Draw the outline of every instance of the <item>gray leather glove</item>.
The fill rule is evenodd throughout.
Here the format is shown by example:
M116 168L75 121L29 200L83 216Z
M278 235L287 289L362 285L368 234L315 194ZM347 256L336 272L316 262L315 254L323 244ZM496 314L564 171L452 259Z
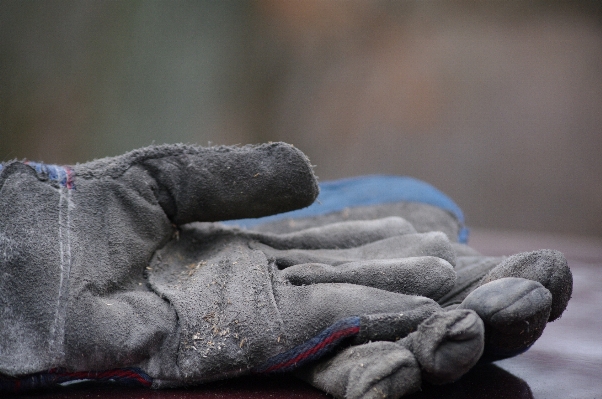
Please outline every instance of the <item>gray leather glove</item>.
M256 227L261 231L276 231L287 234L302 228L321 226L340 220L368 220L374 217L401 216L414 220L418 231L442 230L446 232L456 255L455 270L457 277L453 288L436 300L450 312L445 313L437 312L406 337L396 342L376 342L349 348L296 371L300 377L337 397L346 398L399 397L419 389L422 380L437 384L454 381L474 365L475 359L482 355L480 361L491 361L516 355L528 349L542 333L547 322L558 319L566 307L572 291L572 276L563 255L557 251L543 250L506 257L486 257L465 245L455 242L461 224L450 214L432 206L414 203L396 203L344 209L340 212L310 218L282 220ZM485 327L484 352L479 352L474 349L482 320ZM479 316L479 322L473 321L474 314L461 314L458 310L474 310ZM379 339L388 340L383 335Z
M484 322L486 329L486 342L484 360L492 361L514 356L528 350L541 335L547 323L558 319L566 308L572 293L573 285L572 274L562 253L551 250L541 250L517 254L509 257L488 257L474 254L458 256L456 271L458 277L455 287L439 301L446 308L471 309L477 312ZM464 252L465 248L459 251Z
M248 373L287 371L318 358L346 338L360 344L373 339L396 340L415 330L420 323L442 309L435 301L454 286L454 252L446 236L439 232L420 234L402 218L337 224L287 235L247 232L212 224L195 224L177 228L189 222L261 216L309 205L317 195L317 186L307 159L294 148L283 143L255 147L206 149L186 146L161 146L138 150L122 156L69 167L20 162L3 164L0 173L0 302L3 322L0 326L0 387L39 387L48 382L60 382L73 378L125 379L134 366L136 376L156 387L191 384ZM477 322L472 359L477 359L482 347L482 327ZM18 381L8 377L24 377Z
M17 377L56 368L71 370L100 370L159 362L165 349L178 335L178 315L173 306L149 287L145 272L152 255L178 232L176 226L195 221L209 221L262 216L307 206L312 203L318 193L318 187L307 157L289 144L275 143L260 146L203 148L180 145L155 146L134 151L121 156L68 167L13 161L0 166L0 374Z
M298 375L338 397L402 396L419 388L423 380L440 384L458 379L482 357L484 342L504 355L515 353L517 340L505 337L524 334L524 321L530 321L541 334L556 295L532 280L513 261L496 273L498 261L486 260L465 246L455 243L457 221L436 207L396 204L343 212L301 222L261 226L252 232L211 224L193 224L176 230L173 224L259 216L309 204L318 191L308 163L301 153L284 144L255 147L206 149L168 146L138 151L115 158L69 168L13 163L3 166L0 180L2 267L0 299L4 315L11 323L0 326L1 342L0 374L19 376L61 366L69 370L98 370L136 366L149 374L155 387L191 384L253 372L297 371ZM500 281L508 285L494 301L470 300L477 294L490 299ZM495 281L478 287L484 274L492 270ZM539 336L537 332L519 343L521 351ZM502 309L518 309L502 319L494 317ZM333 352L344 341L355 346ZM500 339L489 339L491 332L503 332ZM454 268L461 258L458 283ZM507 280L508 274L522 278ZM19 212L14 203L24 204Z
M470 332L464 335L466 355L459 360L449 359L456 374L463 365L467 371L481 357L484 327L475 312L463 310L446 312L435 302L453 287L455 277L452 265L455 261L452 247L444 233L418 233L404 219L393 217L366 222L344 222L283 235L253 232L212 224L192 224L183 228L179 236L157 252L151 263L148 275L151 288L169 302L178 314L179 337L159 363L146 364L143 368L155 377L155 386L195 383L249 373L264 373L290 371L318 359L344 339L355 344L378 340L394 341L407 336L435 313L445 313L434 322L442 341L452 335L447 316L463 320ZM441 345L428 342L425 352ZM406 382L414 386L421 383L415 378ZM420 371L414 360L415 372Z

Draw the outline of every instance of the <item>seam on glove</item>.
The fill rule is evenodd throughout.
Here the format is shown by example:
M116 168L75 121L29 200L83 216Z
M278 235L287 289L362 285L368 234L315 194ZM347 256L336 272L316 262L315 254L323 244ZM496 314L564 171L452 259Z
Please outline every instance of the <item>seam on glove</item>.
M63 166L48 164L40 163L29 161L25 161L24 164L29 166L33 168L36 172L39 175L50 180L58 183L62 186L70 190L75 189L75 179L73 170L68 166Z
M58 205L59 210L58 217L58 227L60 259L60 275L54 322L51 328L50 333L49 346L59 358L56 360L61 361L60 354L64 353L64 344L66 316L69 297L71 268L72 264L72 256L71 252L72 240L72 210L74 206L71 197L72 192L70 188L65 189L60 189L60 197Z
M346 338L357 335L360 330L360 319L357 315L339 321L324 330L313 338L285 352L272 357L267 362L260 366L253 369L254 373L288 372L309 362L318 359L333 349Z
M111 381L122 385L151 387L153 379L139 368L128 368L114 369L102 371L89 371L69 372L64 369L60 368L58 369L51 369L46 372L34 374L24 377L13 378L0 375L0 392L21 392L52 387L63 384L87 381L92 380L92 381L103 382Z
M280 141L266 144L252 144L233 146L220 145L204 147L195 145L183 144L169 144L155 145L137 149L116 157L103 158L82 164L77 166L78 176L84 179L88 179L99 178L108 176L113 178L117 178L123 175L127 170L136 165L140 165L149 160L156 160L176 157L180 157L184 155L201 156L205 154L228 153L242 152L256 148L272 148L277 147L282 144Z

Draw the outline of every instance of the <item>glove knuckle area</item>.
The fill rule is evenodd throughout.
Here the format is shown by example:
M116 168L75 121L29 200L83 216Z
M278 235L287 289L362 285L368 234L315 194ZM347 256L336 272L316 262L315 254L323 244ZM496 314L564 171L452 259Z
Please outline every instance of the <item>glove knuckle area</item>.
M420 371L418 364L414 356L404 348L384 342L376 342L352 348L352 361L357 365L350 371L349 382L346 391L346 398L369 399L387 397L399 397L419 390L421 382ZM357 356L353 357L357 352Z
M436 313L419 325L417 331L399 342L409 348L416 357L423 371L423 377L428 381L435 384L442 384L455 381L473 367L481 356L484 349L484 324L474 311L463 309Z
M341 399L398 398L419 390L421 383L421 375L419 366L413 354L405 348L390 342L374 342L348 348L315 365L311 366L299 371L297 375L334 396Z

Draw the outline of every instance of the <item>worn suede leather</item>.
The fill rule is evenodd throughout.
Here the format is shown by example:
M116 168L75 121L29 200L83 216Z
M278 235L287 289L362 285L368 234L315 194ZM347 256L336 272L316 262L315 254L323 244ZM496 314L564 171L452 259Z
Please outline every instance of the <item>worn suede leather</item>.
M384 277L375 279L371 273L356 273L367 266L358 262L362 257L342 266L301 264L290 267L311 280L309 284L299 283L286 269L280 270L275 259L269 257L263 244L261 251L257 249L258 234L212 224L192 224L181 230L178 240L173 240L155 254L148 273L151 288L172 305L178 314L180 345L175 352L175 364L165 362L144 365L145 370L155 376L157 385L173 385L183 381L191 383L217 379L251 372L275 356L308 341L325 329L338 321L352 316L394 314L407 324L402 327L401 322L381 324L369 317L359 318L362 340L384 339L395 340L416 329L422 321L442 309L435 301L424 296L415 295L416 291L436 292L443 285L450 289L450 273L454 273L448 262L434 256L422 256L423 246L418 246L408 253L410 257L396 261L406 266L388 265L380 271ZM429 267L433 274L448 277L412 283L410 277ZM324 267L336 269L337 279L324 272ZM399 281L395 290L387 290L391 278ZM354 254L363 255L360 246ZM382 221L386 231L387 219ZM355 232L361 235L361 226ZM375 223L366 227L372 230Z
M301 219L288 219L268 223L254 228L264 232L281 232L289 234L302 228L310 228L344 220L367 220L372 214L387 217L401 216L422 219L416 231L445 231L454 253L452 262L456 276L454 286L441 296L433 296L448 312L435 312L429 319L408 328L406 319L392 314L364 316L372 320L370 325L379 327L379 332L373 335L380 341L391 341L391 336L398 334L403 338L395 344L380 342L370 343L352 347L301 369L296 373L310 383L340 398L400 397L418 390L423 380L438 384L454 381L468 371L478 361L491 361L516 355L528 349L542 334L547 321L555 320L565 309L572 290L572 276L563 255L557 251L543 250L503 257L483 256L469 246L455 242L459 224L450 213L438 209L433 212L431 205L399 203L353 208L331 214ZM309 284L310 279L300 273L292 266L284 271L298 281ZM335 268L321 267L323 275L336 278ZM286 265L290 255L283 255L273 252L275 259ZM382 352L388 350L389 354L398 353L394 363ZM473 311L467 314L456 314L455 308ZM327 258L328 253L320 252L315 255ZM393 345L401 346L410 352L401 351ZM428 281L433 275L421 274ZM356 343L367 342L358 337Z
M211 222L268 215L309 205L319 192L308 158L289 144L275 143L260 146L203 148L183 145L155 146L73 167L61 167L15 161L3 165L0 174L0 374L17 377L57 368L86 371L138 366L152 378L154 388L188 385L250 373L294 370L304 379L339 398L399 397L419 389L423 380L441 385L461 377L485 354L488 360L510 356L527 349L541 334L547 322L559 317L569 300L573 281L563 256L557 252L545 250L502 258L485 257L457 241L460 224L451 213L427 204L401 203L358 207L311 218L273 222L248 231ZM317 351L304 349L327 331L344 332L343 338Z
M172 305L150 288L144 274L153 253L178 233L174 226L196 220L209 221L247 217L257 217L290 210L309 205L319 193L309 160L299 151L288 144L274 143L260 146L205 148L181 145L154 146L134 151L122 156L69 167L59 167L14 161L4 165L0 173L0 344L0 374L19 376L58 367L74 370L100 370L147 362L162 352L164 345L173 345L178 316Z

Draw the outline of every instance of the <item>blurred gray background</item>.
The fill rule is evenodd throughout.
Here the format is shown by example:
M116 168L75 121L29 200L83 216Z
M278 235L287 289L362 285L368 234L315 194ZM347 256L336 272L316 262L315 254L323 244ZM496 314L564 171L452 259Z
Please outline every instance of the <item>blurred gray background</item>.
M293 144L309 155L321 180L371 173L410 175L428 181L450 195L464 209L470 226L602 236L602 7L599 1L292 1L22 1L0 0L0 162L20 157L50 163L71 164L120 153L153 143L241 144L283 140Z

